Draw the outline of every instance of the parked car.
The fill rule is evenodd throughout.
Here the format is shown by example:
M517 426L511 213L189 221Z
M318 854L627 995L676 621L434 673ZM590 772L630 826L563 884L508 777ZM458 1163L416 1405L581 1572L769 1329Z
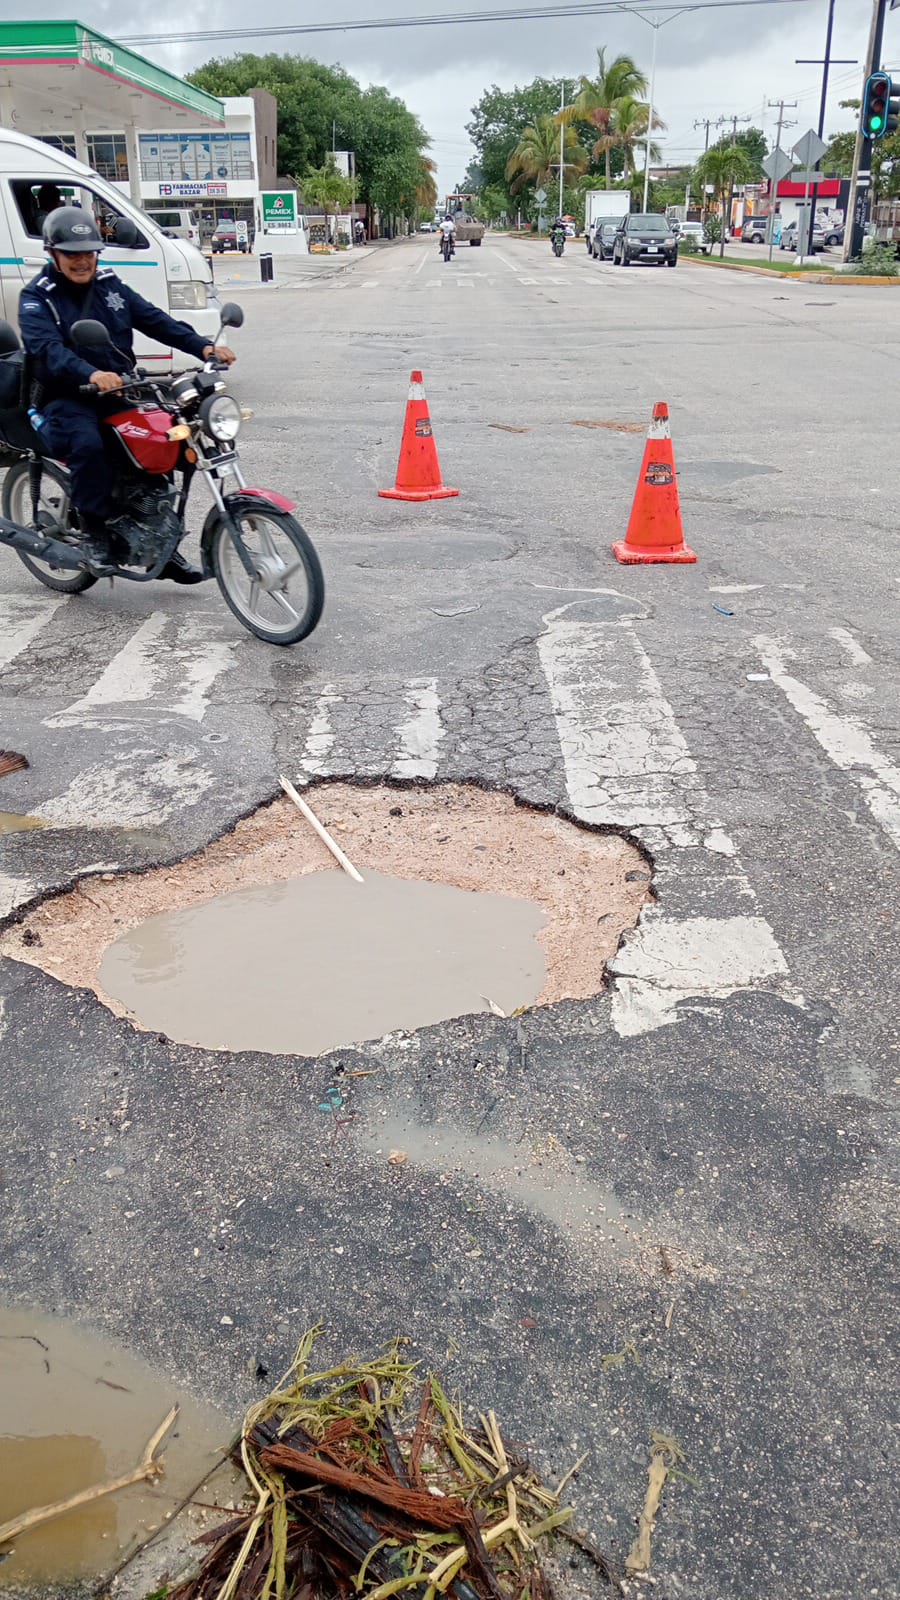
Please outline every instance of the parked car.
M757 216L746 219L741 230L741 241L746 243L763 244L767 242L768 217Z
M694 221L686 221L679 224L679 239L692 239L699 253L707 255L711 253L712 245L706 237L702 223Z
M437 231L437 223L430 221L426 221L419 225L419 233L431 233Z
M844 231L844 224L833 224L823 223L824 241L826 247L843 245L845 236Z
M779 248L797 253L798 248L798 222L794 220L783 226ZM813 252L825 250L825 232L820 222L814 224L811 243Z
M219 221L211 239L211 248L213 253L223 253L227 250L248 253L248 242L245 236L238 236L237 225L234 220L224 219Z
M673 232L668 218L663 214L633 214L625 218L616 233L612 257L613 263L624 266L641 262L676 267L678 255L677 240Z
M200 222L196 212L186 208L164 208L149 205L146 212L167 237L183 239L199 247L201 241Z
M613 248L617 230L625 221L625 217L601 217L596 223L593 236L589 242L591 254L594 259L611 260L613 255Z
M566 239L571 239L576 237L577 231L574 221L567 221L565 224L565 235Z

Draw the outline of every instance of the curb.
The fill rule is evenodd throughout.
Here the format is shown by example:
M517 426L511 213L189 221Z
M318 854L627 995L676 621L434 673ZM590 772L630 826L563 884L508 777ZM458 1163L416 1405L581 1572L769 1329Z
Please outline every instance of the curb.
M750 264L724 260L713 262L682 257L682 264L689 260L691 264L710 266L715 270L728 270L746 274L765 277L771 281L790 281L821 284L831 286L861 286L900 287L900 275L890 277L831 273L815 270L811 272L784 271L755 266Z

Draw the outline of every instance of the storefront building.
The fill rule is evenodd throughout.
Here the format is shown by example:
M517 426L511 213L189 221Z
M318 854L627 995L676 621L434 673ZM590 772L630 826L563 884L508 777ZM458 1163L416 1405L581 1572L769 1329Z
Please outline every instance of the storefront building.
M222 99L211 96L77 22L0 23L0 123L48 143L88 165L146 209L156 212L167 203L197 212L203 244L208 242L220 219L245 222L251 241L260 226L260 192L276 187L277 106L273 96L258 88L245 97Z

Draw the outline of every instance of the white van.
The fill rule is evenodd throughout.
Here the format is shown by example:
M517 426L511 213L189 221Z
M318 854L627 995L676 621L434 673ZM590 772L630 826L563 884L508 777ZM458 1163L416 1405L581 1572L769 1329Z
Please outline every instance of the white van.
M47 211L58 204L77 203L93 213L104 236L111 238L116 219L124 216L136 226L139 235L133 249L110 243L103 256L104 264L111 266L130 287L213 341L220 325L220 309L209 264L193 243L167 236L146 213L121 192L84 165L40 141L0 127L0 297L2 318L16 326L20 291L48 262L42 246L42 223ZM192 359L136 334L135 349L138 359L151 370L162 371L194 364Z
M199 247L201 242L200 223L198 214L188 209L168 208L151 204L146 207L146 213L163 233L168 237L180 238Z

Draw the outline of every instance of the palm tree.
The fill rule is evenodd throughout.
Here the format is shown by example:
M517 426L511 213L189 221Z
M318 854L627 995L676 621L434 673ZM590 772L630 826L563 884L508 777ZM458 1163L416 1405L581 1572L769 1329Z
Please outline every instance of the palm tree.
M436 164L431 158L421 156L421 176L416 192L416 204L419 211L433 214L437 201Z
M746 149L738 145L726 146L715 146L707 150L696 164L694 180L704 193L707 185L711 185L722 215L722 225L720 241L720 258L724 257L726 226L727 221L725 207L736 184L752 183L754 176L754 165Z
M518 143L508 160L505 174L512 193L531 181L537 189L548 184L559 170L560 158L561 131L558 119L551 114L536 118L535 123L523 129ZM586 170L588 163L588 153L578 145L574 130L566 126L562 135L564 171L578 176Z
M630 97L623 97L616 103L608 133L602 137L610 140L609 148L621 148L624 155L623 179L627 182L635 170L635 146L646 144L648 131L649 107L646 103ZM652 141L650 147L650 161L658 160L660 156L660 147ZM667 125L654 114L653 121L653 130L663 130Z
M602 153L605 157L606 186L610 188L612 181L610 159L610 151L617 146L617 141L610 142L611 126L617 104L624 99L635 100L647 91L648 80L629 55L620 54L607 64L605 50L597 48L597 76L592 79L582 74L578 96L561 115L568 122L588 122L597 132L597 138L592 150L592 158L597 161Z

